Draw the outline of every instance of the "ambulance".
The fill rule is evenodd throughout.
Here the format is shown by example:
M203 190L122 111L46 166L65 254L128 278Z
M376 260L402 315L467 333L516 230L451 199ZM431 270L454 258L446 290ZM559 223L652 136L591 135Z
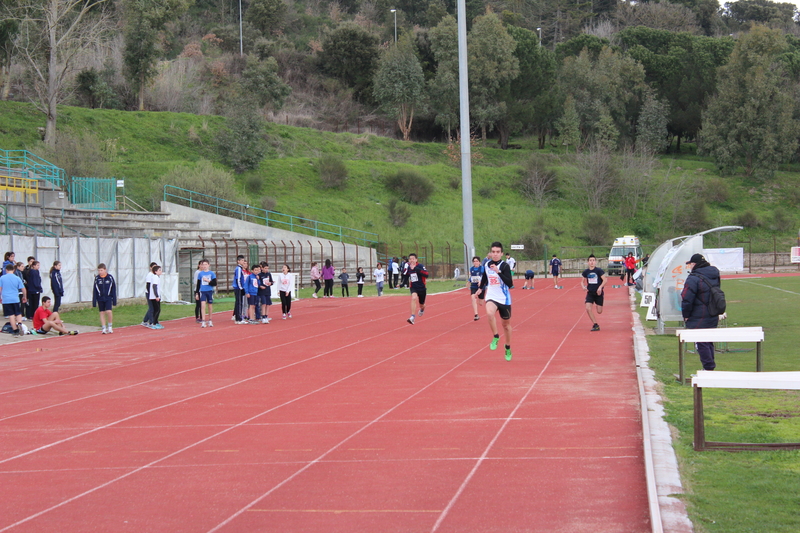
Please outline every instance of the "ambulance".
M616 238L609 253L608 262L608 272L610 275L621 274L625 271L624 260L628 253L632 252L637 262L637 268L641 266L641 260L643 255L641 246L638 237L630 235Z

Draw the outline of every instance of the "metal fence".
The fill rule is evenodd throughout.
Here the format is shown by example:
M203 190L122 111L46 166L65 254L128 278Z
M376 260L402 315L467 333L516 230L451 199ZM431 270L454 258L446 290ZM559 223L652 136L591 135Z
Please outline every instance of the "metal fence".
M112 178L80 177L72 177L69 183L69 198L74 207L83 209L104 210L112 210L116 209L116 179Z
M46 187L40 186L39 189L63 188L65 184L65 171L42 158L25 150L0 150L0 167L16 171L22 177L34 179L44 180L51 183L52 187Z

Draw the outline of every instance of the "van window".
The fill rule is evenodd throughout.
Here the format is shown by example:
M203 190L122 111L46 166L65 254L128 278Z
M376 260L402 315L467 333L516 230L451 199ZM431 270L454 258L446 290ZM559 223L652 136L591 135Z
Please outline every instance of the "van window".
M609 255L612 256L621 256L625 257L629 252L633 253L636 258L641 257L641 249L633 246L629 247L612 247L611 251Z

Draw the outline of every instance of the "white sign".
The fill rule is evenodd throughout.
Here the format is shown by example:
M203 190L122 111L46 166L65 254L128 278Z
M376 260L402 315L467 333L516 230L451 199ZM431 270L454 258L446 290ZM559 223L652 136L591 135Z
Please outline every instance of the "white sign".
M744 270L744 248L723 248L721 249L704 249L703 252L706 258L711 265L716 267L722 272L740 272Z
M124 188L125 184L124 178L123 180L116 180L116 187L119 188Z
M649 292L643 292L642 295L642 299L639 307L648 307L652 306L655 301L655 293Z
M794 263L800 263L800 247L792 247L791 250L791 262Z
M521 244L515 245L512 244L511 247L512 250L524 250L524 245Z

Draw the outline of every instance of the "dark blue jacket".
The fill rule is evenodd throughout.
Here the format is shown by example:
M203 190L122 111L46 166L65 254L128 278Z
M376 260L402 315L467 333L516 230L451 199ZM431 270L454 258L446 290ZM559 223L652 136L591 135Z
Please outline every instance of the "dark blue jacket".
M95 276L93 291L93 307L96 307L98 301L110 301L113 305L117 305L117 293L115 281L112 275L109 272L104 279L98 275Z
M718 324L718 316L711 316L708 309L710 290L708 284L696 274L702 275L712 286L720 287L720 276L719 269L710 265L699 268L695 268L686 280L682 293L682 316L686 319L685 326L690 329L709 328L715 328Z
M54 295L59 296L64 296L63 282L61 274L59 270L53 270L50 274L50 278L51 290Z
M42 293L43 291L41 283L41 278L40 271L33 268L29 270L27 292L32 294L37 293Z

